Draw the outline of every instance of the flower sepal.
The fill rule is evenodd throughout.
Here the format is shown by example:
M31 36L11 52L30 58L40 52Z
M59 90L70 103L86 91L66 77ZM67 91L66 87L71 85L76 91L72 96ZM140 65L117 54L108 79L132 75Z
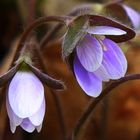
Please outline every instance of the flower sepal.
M136 34L134 30L114 20L113 19L98 15L86 15L84 16L88 16L89 20L89 23L90 27L95 27L93 26L98 27L99 25L99 27L103 26L108 28L109 27L115 28L123 31L126 32L125 34L115 35L116 34L112 35L107 35L106 33L106 37L112 40L117 43L125 42L135 37Z
M95 35L103 35L108 38L112 40L117 43L119 43L127 41L131 39L135 36L135 31L132 29L120 23L109 18L103 17L105 16L87 14L86 15L82 15L77 17L73 20L69 26L68 30L63 40L62 49L62 56L64 59L70 55L74 50L80 41L84 38L87 33Z
M47 85L47 86L56 90L61 90L65 89L65 86L63 82L59 80L57 80L42 72L38 69L32 65L27 63L26 63L30 70L39 78L41 82Z
M0 86L2 86L8 82L9 82L19 69L21 65L21 63L16 64L14 67L13 67L7 72L4 74L0 76Z
M88 26L88 18L85 16L86 17L80 16L75 18L74 19L69 25L68 31L67 31L63 40L62 47L62 55L63 59L64 59L71 54L78 43L79 41L83 39L86 33L87 32L85 32Z

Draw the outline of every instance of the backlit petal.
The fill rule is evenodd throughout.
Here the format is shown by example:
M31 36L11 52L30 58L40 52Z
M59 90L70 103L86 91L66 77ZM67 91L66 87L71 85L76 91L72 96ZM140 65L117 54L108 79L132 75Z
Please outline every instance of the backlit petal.
M6 98L6 106L8 115L11 123L10 123L13 128L12 127L11 129L12 131L14 127L15 127L21 124L22 120L22 118L20 118L14 113L9 104L9 101L7 97Z
M109 26L96 26L92 27L89 27L87 30L88 33L96 35L122 35L127 33L125 31L118 28L113 27Z
M125 5L123 5L123 6L126 11L126 12L130 19L133 25L136 29L140 27L140 14L133 9Z
M33 125L38 126L41 124L44 118L45 112L45 100L44 100L40 108L33 116L29 117L29 119L32 123Z
M12 133L15 133L16 127L16 126L10 119L10 129Z
M38 133L39 132L40 132L42 128L42 124L40 124L40 125L36 127Z
M34 131L35 130L35 126L32 124L28 118L26 118L26 120L25 118L20 126L26 131L30 133Z
M10 105L13 111L18 117L23 118L29 117L36 113L39 109L43 101L44 97L44 88L42 84L38 78L31 72L17 72L15 76L13 78L9 86L8 96L9 102Z
M110 80L109 77L110 77L108 73L103 65L101 65L95 72L94 70L94 74L102 81L106 81L106 82Z
M96 39L93 37L89 35L86 35L84 39L80 41L77 47L76 46L77 55L80 61L84 68L90 72L92 72L98 69L101 64L103 56L102 48L100 44L97 39Z
M84 90L86 94L90 96L95 97L99 96L100 92L101 94L102 88L102 81L97 78L93 73L86 71L79 61L77 57L75 57L74 62L74 72L77 80L82 89Z
M108 50L104 51L103 56L103 63L102 63L105 68L110 76L110 79L117 79L123 77L125 75L127 68L127 61L122 51L116 43L111 40L106 38L106 39L103 40L103 42L107 49Z

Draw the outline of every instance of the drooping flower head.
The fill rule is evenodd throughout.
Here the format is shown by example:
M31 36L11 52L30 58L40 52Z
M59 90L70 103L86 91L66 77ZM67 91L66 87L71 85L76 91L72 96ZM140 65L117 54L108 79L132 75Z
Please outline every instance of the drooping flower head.
M6 103L8 115L10 119L10 123L11 131L14 133L16 129L17 126L19 125L25 130L28 132L33 132L35 128L36 128L38 132L41 130L42 122L44 117L45 111L45 107L44 88L42 82L40 81L34 73L28 70L29 71L22 70L22 67L14 76L11 81L9 85L7 98Z
M78 82L81 87L85 92L86 94L90 96L95 97L99 96L102 90L102 81L108 81L111 79L118 79L124 76L126 72L127 68L127 62L125 57L123 53L119 47L115 42L115 41L119 42L123 41L126 36L128 36L129 32L130 29L122 25L114 21L109 21L109 19L101 17L102 16L91 16L89 20L91 21L90 26L84 27L84 33L82 37L77 42L73 53L74 53L72 64L73 71Z
M10 126L12 133L14 133L16 129L17 126L21 126L24 130L31 133L32 132L33 132L36 128L39 133L42 127L42 124L45 113L45 105L44 88L43 83L50 87L54 89L63 89L64 85L59 81L52 78L47 75L42 73L41 71L30 64L26 63L27 62L22 61L14 67L5 75L4 76L3 74L4 80L6 75L8 78L12 77L12 78L8 86L8 91L6 98L6 105L8 114L10 121Z

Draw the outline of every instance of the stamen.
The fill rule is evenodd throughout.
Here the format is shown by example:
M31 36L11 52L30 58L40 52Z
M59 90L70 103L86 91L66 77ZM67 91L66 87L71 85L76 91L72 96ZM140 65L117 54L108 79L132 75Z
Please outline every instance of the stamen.
M107 51L107 47L103 44L102 40L106 39L105 38L105 36L96 36L98 35L95 36L96 38L99 42L103 50L103 51Z

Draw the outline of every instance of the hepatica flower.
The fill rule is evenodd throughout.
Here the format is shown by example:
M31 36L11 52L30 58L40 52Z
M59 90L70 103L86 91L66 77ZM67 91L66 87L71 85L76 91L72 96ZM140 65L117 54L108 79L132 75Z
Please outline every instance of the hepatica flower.
M85 92L89 95L95 97L96 97L101 93L102 89L102 81L109 81L109 79L118 79L124 76L126 72L127 68L127 62L125 57L123 53L117 44L113 41L112 40L105 37L99 36L102 35L119 35L126 34L126 32L122 30L113 27L105 26L96 26L98 27L94 27L87 30L88 34L79 42L76 48L76 52L73 64L74 68L74 72L77 80L80 85Z
M124 9L126 13L131 21L133 26L135 29L139 29L140 27L140 13L136 11L132 8L126 5L122 5L122 6Z
M44 87L43 83L44 84L54 89L63 89L64 87L63 83L59 81L54 79L47 75L41 72L41 71L30 64L27 64L27 63L23 61L12 68L9 72L2 76L1 75L1 79L6 80L11 80L8 86L8 92L6 98L6 105L8 114L10 121L10 127L12 132L14 133L16 129L16 127L20 125L24 130L28 132L33 132L36 128L38 132L40 132L42 125L43 120L45 113L45 106Z
M75 76L79 84L86 94L90 96L95 97L99 96L102 90L102 82L106 82L110 80L111 79L118 79L124 76L126 72L127 68L127 62L125 57L122 51L118 45L116 44L114 40L115 40L119 42L123 41L118 38L125 39L121 37L127 36L127 35L129 31L127 30L123 30L126 29L121 27L123 26L119 26L119 23L114 24L115 22L100 16L93 16L92 19L94 19L89 21L93 21L93 22L89 24L93 26L88 26L84 29L84 33L82 37L74 44L76 44L74 49L72 50L74 55L70 55L69 59L68 57L68 63L69 61L72 57L72 68ZM65 35L64 43L63 48L65 47L69 47L65 45L65 41L69 35ZM66 50L63 49L65 54L67 55ZM107 24L111 22L113 22L111 24Z
M16 126L20 125L22 128L28 132L33 132L35 128L36 128L38 132L41 130L42 122L44 117L45 111L45 105L44 92L44 88L42 83L33 72L29 71L18 71L14 76L11 81L9 85L7 98L6 103L8 115L10 119L10 123L11 131L14 132L15 132L16 128Z

